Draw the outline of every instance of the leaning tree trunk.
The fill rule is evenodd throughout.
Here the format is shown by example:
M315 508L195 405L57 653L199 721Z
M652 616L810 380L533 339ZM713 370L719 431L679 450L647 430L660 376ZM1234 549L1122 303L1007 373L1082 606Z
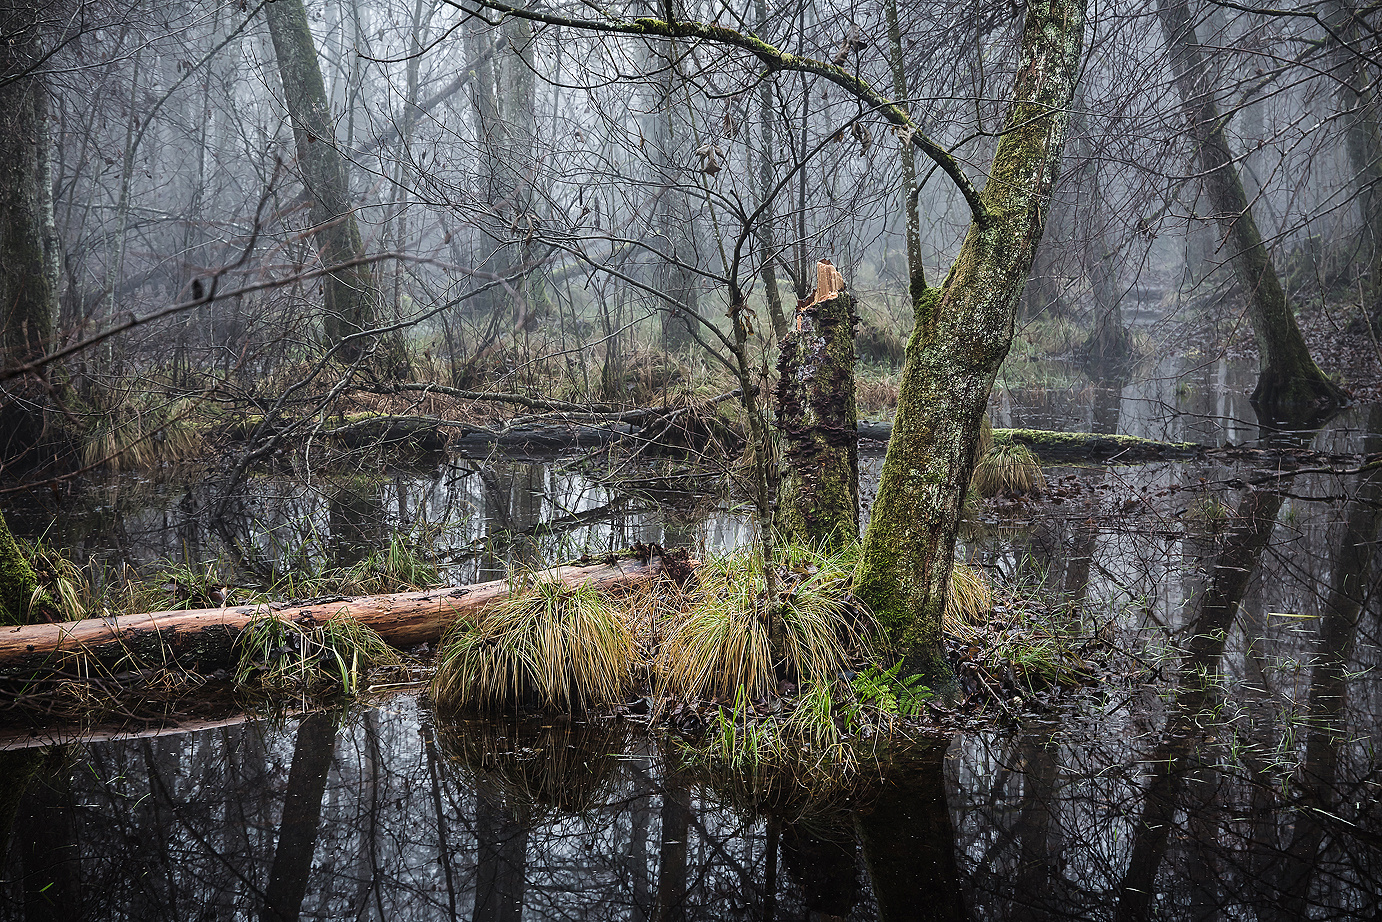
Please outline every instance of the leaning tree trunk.
M813 300L799 306L794 327L783 339L778 363L777 424L783 439L783 464L779 484L778 525L785 537L813 545L840 545L857 540L859 524L857 427L853 298L844 290L844 280L828 260L818 263L818 286Z
M337 143L324 83L302 0L277 0L265 6L287 107L293 124L300 172L311 202L310 218L323 265L331 271L326 278L323 332L329 345L339 347L339 357L347 363L359 360L366 345L360 334L374 326L380 296L352 207L347 171Z
M1348 399L1342 390L1325 377L1310 355L1257 226L1241 182L1214 95L1209 64L1201 50L1187 0L1158 0L1158 11L1171 53L1171 65L1197 151L1208 197L1231 250L1229 256L1237 280L1246 295L1261 362L1259 381L1252 396L1253 406L1273 420L1300 422L1331 412Z
M1082 58L1085 0L1036 0L1028 5L1011 112L981 197L981 204L943 288L927 290L914 304L916 325L909 341L895 420L864 545L855 591L871 606L891 641L907 654L910 668L945 674L940 645L941 623L961 509L972 471L981 422L996 374L1012 342L1015 312L1044 224L1049 195L1062 153L1070 103Z

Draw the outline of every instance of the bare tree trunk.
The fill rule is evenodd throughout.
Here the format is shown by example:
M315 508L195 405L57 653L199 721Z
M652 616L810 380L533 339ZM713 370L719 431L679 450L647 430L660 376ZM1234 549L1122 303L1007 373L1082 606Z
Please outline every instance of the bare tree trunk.
M1382 317L1382 117L1377 90L1377 69L1370 71L1364 56L1375 41L1375 30L1370 38L1360 12L1342 0L1332 0L1324 5L1326 20L1335 39L1332 43L1333 74L1339 85L1339 101L1346 120L1346 144L1355 184L1362 227L1363 255L1370 261L1371 279L1371 305L1364 304L1374 322Z
M943 288L929 289L914 304L916 324L908 345L895 420L864 545L856 590L872 608L891 641L907 653L911 668L945 673L940 647L941 623L962 504L970 480L981 423L994 379L1012 341L1015 311L1043 228L1049 195L1064 144L1067 115L1083 53L1084 0L1039 0L1028 5L1013 106L981 197L985 212L974 220Z
M776 266L777 248L774 206L768 199L775 183L774 176L776 141L774 127L776 112L773 102L773 80L770 75L762 79L758 94L760 139L758 187L763 208L756 233L761 253L759 263L770 315L779 342L787 332L788 319L785 312ZM769 41L767 34L769 17L766 0L755 0L755 12L759 37L764 41Z
M785 537L815 545L839 545L857 540L859 524L857 427L853 298L844 290L843 279L828 260L818 264L818 286L814 299L797 311L795 328L783 338L778 362L777 425L783 437L783 463L778 489L778 523Z
M677 308L662 311L660 338L663 348L669 352L683 351L694 342L691 332L698 323L694 318L699 311L697 278L693 268L695 261L695 225L690 198L679 178L680 170L676 156L683 155L673 114L681 110L674 97L679 77L677 48L672 39L662 39L653 43L649 63L656 75L650 87L650 111L646 119L646 134L652 145L653 184L657 190L653 221L655 230L666 248L659 256L653 276L655 287L675 301Z
M42 355L51 343L59 296L59 246L54 222L47 89L41 78L28 72L41 56L40 20L44 14L42 5L7 4L0 12L0 367L22 364ZM0 396L0 463L16 461L38 443L44 431L46 390L41 381L19 379L9 384Z
M354 213L345 162L338 147L323 78L302 0L278 0L265 6L287 107L293 123L300 173L311 201L310 218L314 226L314 239L325 267L335 267L326 278L323 330L328 345L340 347L340 359L352 363L360 359L366 345L361 338L349 339L371 328L378 314L379 294L371 266L363 261L367 255Z
M900 191L905 215L906 229L905 233L910 299L914 305L923 297L926 287L924 269L922 264L918 199L919 191L916 183L915 150L909 139L901 144L902 172ZM887 22L894 100L899 104L910 108L910 95L905 67L905 60L896 0L886 0L885 10Z
M1348 399L1342 390L1327 379L1311 358L1255 220L1241 182L1214 95L1209 64L1202 51L1187 0L1158 0L1158 12L1171 54L1171 65L1203 172L1205 188L1220 228L1229 241L1229 257L1238 281L1246 296L1262 366L1252 401L1270 419L1302 422L1331 412Z

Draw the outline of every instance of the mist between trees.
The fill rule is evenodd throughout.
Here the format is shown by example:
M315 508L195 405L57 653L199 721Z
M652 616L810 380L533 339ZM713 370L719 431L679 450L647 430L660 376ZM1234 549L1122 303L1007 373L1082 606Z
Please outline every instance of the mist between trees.
M1312 423L1348 399L1311 355L1296 314L1323 311L1338 327L1375 341L1382 276L1382 133L1378 132L1379 11L1335 0L1282 7L1175 0L1085 8L1082 0L966 5L909 2L578 5L479 1L1 2L0 10L0 195L4 474L39 482L154 455L179 422L239 424L207 513L220 516L249 469L294 436L316 436L363 409L434 418L429 395L484 395L533 409L604 414L729 396L752 463L736 469L770 542L779 506L772 399L779 343L798 334L825 258L840 272L861 330L855 344L867 369L901 365L892 441L864 547L859 589L893 633L933 659L959 515L989 394L1017 330L1063 325L1069 348L1103 376L1125 376L1137 356L1181 350L1193 331L1212 357L1228 349L1257 350L1263 371L1254 399L1263 420ZM825 382L853 407L852 353L850 379Z

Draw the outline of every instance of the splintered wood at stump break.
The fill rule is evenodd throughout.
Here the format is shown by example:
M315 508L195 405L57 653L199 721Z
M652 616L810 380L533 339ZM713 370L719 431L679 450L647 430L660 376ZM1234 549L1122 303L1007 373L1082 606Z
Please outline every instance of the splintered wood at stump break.
M842 276L828 259L817 264L818 285L813 298L799 303L793 330L783 339L778 363L777 424L783 440L783 466L779 490L779 526L787 538L815 545L837 546L857 538L859 528L857 430L854 370L856 359L854 332L857 319Z

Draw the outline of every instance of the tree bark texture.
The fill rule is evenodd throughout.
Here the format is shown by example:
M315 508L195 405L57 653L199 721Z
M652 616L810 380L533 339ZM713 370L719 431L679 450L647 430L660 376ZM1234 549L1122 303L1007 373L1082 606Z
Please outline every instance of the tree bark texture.
M923 296L926 288L925 276L921 253L920 221L914 147L909 138L901 146L901 172L900 191L905 218L905 239L910 297L913 303ZM906 74L905 59L896 0L886 0L885 11L888 32L890 65L895 102L905 106L910 106L910 95Z
M51 341L57 309L59 279L49 154L48 103L47 89L38 77L27 76L3 82L19 54L0 50L5 66L0 74L0 236L0 316L3 320L3 348L0 365L20 365L42 355Z
M255 617L272 616L307 627L335 617L349 617L369 626L397 648L435 642L457 619L478 614L483 609L507 598L512 590L507 579L466 586L314 603L235 606L227 608L156 612L0 630L0 672L23 673L62 666L78 673L93 663L139 668L143 663L209 671L233 662L235 640ZM600 590L630 589L648 583L666 571L658 558L646 563L630 559L612 564L560 567L543 574L566 585L590 585Z
M943 670L940 650L941 623L961 509L971 475L981 421L997 371L1012 344L1014 315L1044 224L1050 192L1063 149L1068 111L1083 55L1084 0L1039 0L1028 5L1012 108L981 197L983 212L973 221L943 288L929 289L915 303L916 324L908 345L896 416L863 549L856 590L872 608L891 641L907 654L912 669Z
M316 51L302 0L277 0L264 5L288 110L293 124L299 169L311 203L310 219L314 227L313 237L325 268L335 267L326 278L323 331L327 344L340 347L339 357L347 363L359 360L366 345L361 338L349 339L371 328L379 310L379 293L371 266L364 262L366 252L353 210L347 170L335 136L334 124Z
M778 524L785 537L813 545L841 545L857 540L859 528L857 422L855 395L855 317L853 299L844 289L843 280L829 260L818 263L818 287L812 300L799 306L794 327L782 341L778 363L777 424L783 443L783 465L778 488Z
M0 8L0 368L24 364L42 355L51 344L58 309L60 252L54 219L51 166L51 141L48 123L49 96L42 78L30 72L42 57L40 24L45 6L8 3ZM43 437L48 396L44 383L32 377L12 380L0 395L0 464L13 464L38 444Z
M1247 200L1215 97L1210 65L1200 45L1187 0L1158 0L1157 9L1170 52L1172 69L1190 131L1196 145L1205 188L1216 219L1228 242L1228 254L1236 279L1248 299L1248 310L1260 354L1261 370L1252 398L1254 406L1271 421L1305 422L1329 412L1348 400L1343 391L1324 376L1310 355Z

